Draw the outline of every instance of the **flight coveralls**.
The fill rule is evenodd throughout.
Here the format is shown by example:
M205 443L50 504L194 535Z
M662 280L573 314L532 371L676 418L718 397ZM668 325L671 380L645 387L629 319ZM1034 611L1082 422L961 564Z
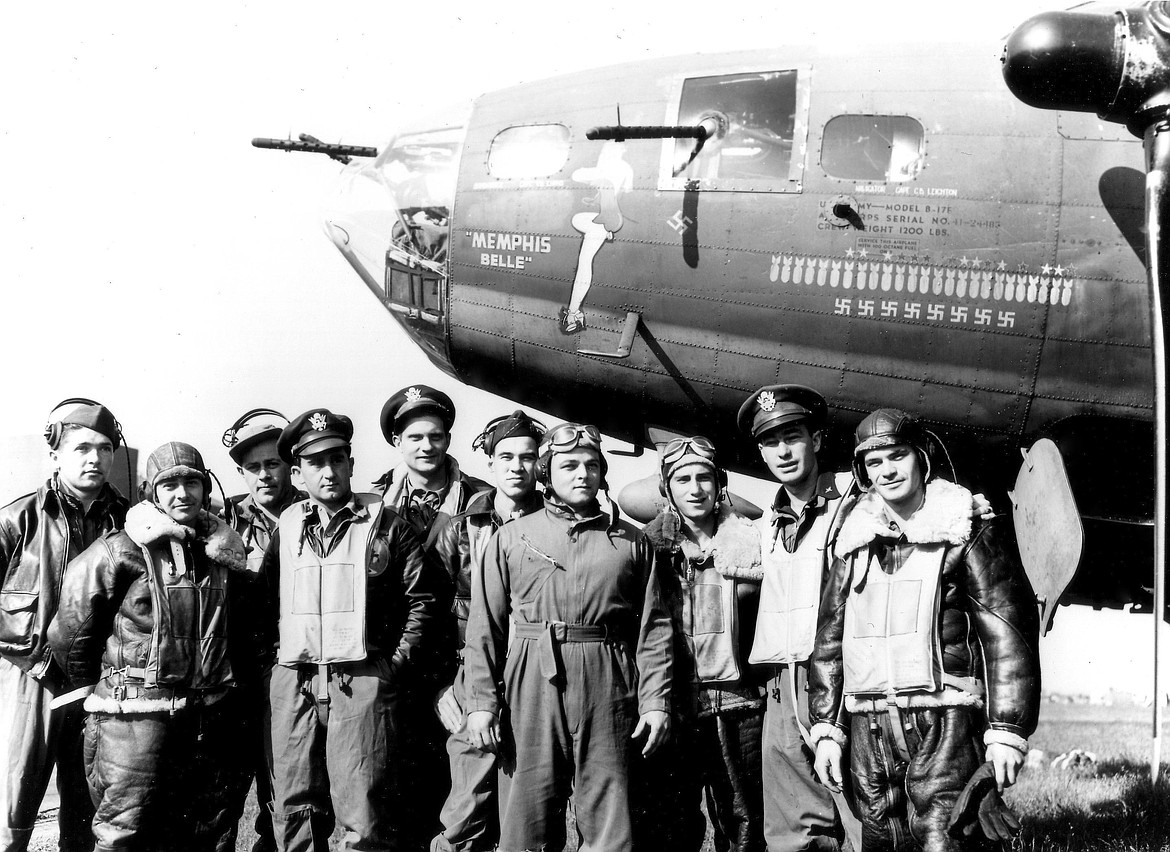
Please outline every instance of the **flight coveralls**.
M424 554L411 528L374 495L356 495L330 518L310 499L285 509L262 566L270 594L270 622L277 636L277 664L272 668L269 689L274 780L274 825L278 849L327 851L330 812L346 831L342 847L348 850L398 850L406 847L405 834L413 816L403 799L409 778L403 777L402 750L408 734L401 701L428 663L448 650L427 647L443 614L439 604L446 577Z
M68 562L101 536L124 526L127 502L112 485L106 484L88 511L60 489L54 476L37 491L0 508L0 756L0 851L22 852L28 845L45 791L55 767L61 803L58 813L61 850L90 850L94 844L90 824L94 811L84 776L82 750L84 714L78 702L51 711L50 701L67 690L59 669L53 664L46 634L58 606L60 586Z
M635 837L637 849L701 850L706 835L700 804L705 796L716 849L740 852L764 852L761 750L764 692L747 665L747 652L753 634L762 575L759 534L751 522L723 506L715 532L705 551L682 533L677 514L663 511L643 530L655 550L661 583L676 626L674 662L675 733L670 743L639 764L638 804L635 810Z
M102 537L70 563L62 587L60 607L48 634L54 655L73 687L94 687L86 699L85 770L96 806L93 828L96 850L215 850L226 828L238 821L250 775L240 723L244 711L236 684L258 674L259 644L254 623L244 617L253 606L248 585L239 582L245 567L243 544L225 522L202 511L194 527L180 526L150 503L140 503L128 512L126 530Z
M851 746L850 769L861 817L865 852L919 847L930 851L963 849L963 843L947 835L948 823L956 798L984 759L983 744L1003 743L1023 750L1037 723L1040 689L1038 649L1039 622L1034 594L1020 564L1011 533L997 522L972 522L970 491L938 478L928 484L924 505L910 519L893 524L874 493L862 498L843 525L836 546L836 557L820 608L818 634L810 678L810 706L814 739L830 738Z
M631 735L641 713L670 710L673 627L660 589L650 544L632 525L596 510L581 518L546 496L544 509L502 526L489 543L483 566L484 594L473 600L464 661L469 711L509 712L511 732L510 754L501 757L511 776L499 846L501 852L558 848L564 839L565 806L572 793L582 850L629 850L632 843L629 785ZM515 634L508 648L510 620Z
M440 492L411 487L407 465L402 464L384 474L375 484L375 492L382 494L383 503L411 525L428 555L444 567L453 587L450 610L454 618L443 621L453 632L443 637L444 643L461 649L470 603L470 555L465 525L453 520L466 510L474 496L490 489L489 484L462 472L455 457L446 457L446 487ZM419 842L425 845L443 828L441 809L452 785L447 749L449 735L434 711L433 700L436 693L449 685L460 662L455 650L442 668L431 670L436 677L406 697L406 711L415 733L408 745L410 762L412 811L415 815L411 830L417 832Z
M254 826L257 836L252 852L265 852L276 849L271 818L272 789L271 768L266 757L268 750L265 745L270 736L268 713L267 687L262 681L253 685L260 692L246 696L244 706L254 711L254 716L246 722L255 735L244 740L254 745L256 799L259 806ZM258 578L265 553L278 522L257 503L251 493L229 498L232 505L231 519L233 527L243 540L249 573ZM307 498L306 493L290 488L288 495L277 507L277 516L288 506ZM233 825L221 842L221 850L235 850L237 826Z
M469 742L465 730L449 735L446 746L451 776L451 787L440 815L443 831L432 840L430 852L481 852L494 849L499 840L500 806L498 791L498 763L496 754L478 748ZM526 504L508 518L500 518L493 509L496 491L492 489L475 495L464 513L455 517L442 536L459 537L467 553L466 568L455 580L455 612L458 618L460 662L453 686L454 695L466 718L467 696L462 656L466 632L466 619L475 590L483 589L483 561L491 536L503 525L540 509L544 505L540 493L534 491Z
M808 661L813 649L821 590L830 565L826 555L829 541L848 511L847 497L853 474L826 473L819 475L814 495L799 514L792 511L787 490L779 489L770 515L755 521L761 538L763 577L755 635L749 660L754 665L772 667L763 729L762 766L764 785L764 831L768 852L795 852L807 849L838 849L843 834L830 792L819 782L813 764L814 753L806 738L809 727L807 703Z

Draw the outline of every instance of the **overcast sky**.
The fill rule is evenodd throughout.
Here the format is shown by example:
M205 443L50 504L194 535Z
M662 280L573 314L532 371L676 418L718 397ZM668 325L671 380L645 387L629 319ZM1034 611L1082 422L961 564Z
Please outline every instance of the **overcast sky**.
M239 484L219 436L240 412L267 405L291 415L320 404L353 416L359 488L396 460L379 435L375 419L386 396L403 385L424 381L451 392L460 408L453 449L467 466L483 474L482 461L471 458L470 440L485 420L513 406L456 384L429 366L351 271L322 233L320 209L341 168L327 158L253 150L250 138L311 133L325 140L383 146L393 133L435 107L514 83L644 57L762 47L811 39L867 44L896 39L919 51L967 34L994 42L1035 11L1060 5L1018 1L956 6L934 2L752 3L762 11L746 15L741 4L658 2L551 4L543 2L381 3L69 3L6 5L0 17L0 277L4 295L0 343L5 389L0 408L0 437L38 433L50 406L66 396L84 395L106 402L122 420L131 443L145 451L168 439L186 440L199 447L230 490ZM1049 667L1057 677L1106 669L1119 685L1149 679L1142 640L1100 664L1080 650L1061 651L1080 664ZM1088 630L1060 627L1068 641L1099 632L1132 634L1143 619L1112 620L1089 613ZM649 458L619 467L618 482L651 472ZM0 482L0 501L29 489L30 483ZM749 497L769 501L771 487L747 484Z

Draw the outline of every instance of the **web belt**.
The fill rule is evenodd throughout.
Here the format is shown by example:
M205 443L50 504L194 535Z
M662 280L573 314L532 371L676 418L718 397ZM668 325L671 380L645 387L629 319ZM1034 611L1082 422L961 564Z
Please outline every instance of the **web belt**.
M610 631L606 625L593 625L571 624L555 621L523 622L515 623L515 635L516 639L537 640L538 656L541 673L551 683L556 683L563 675L563 668L556 648L562 643L580 643L603 642L610 638Z

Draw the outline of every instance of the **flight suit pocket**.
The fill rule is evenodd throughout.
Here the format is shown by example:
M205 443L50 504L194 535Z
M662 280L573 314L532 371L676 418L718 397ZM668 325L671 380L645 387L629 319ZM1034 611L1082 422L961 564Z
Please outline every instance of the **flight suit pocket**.
M31 647L32 637L38 606L39 593L35 592L7 591L0 593L0 647L27 649Z
M355 566L351 563L332 563L324 566L322 570L321 595L321 614L354 612L355 608L355 585L356 577Z
M886 636L886 619L889 595L889 585L883 584L867 589L866 594L851 598L848 605L852 611L854 636L861 639Z
M551 559L535 552L531 547L526 547L521 561L518 582L516 586L517 599L521 606L526 607L523 611L527 613L558 568L557 564ZM533 614L532 620L540 621L540 617Z
M321 610L321 570L319 566L311 565L296 567L293 573L293 591L291 607L292 614L319 614Z
M915 633L918 628L918 617L922 591L922 580L896 581L891 584L889 607L889 635L894 636Z
M724 624L722 600L723 590L722 585L710 584L696 584L691 587L691 613L689 634L693 636L724 632Z

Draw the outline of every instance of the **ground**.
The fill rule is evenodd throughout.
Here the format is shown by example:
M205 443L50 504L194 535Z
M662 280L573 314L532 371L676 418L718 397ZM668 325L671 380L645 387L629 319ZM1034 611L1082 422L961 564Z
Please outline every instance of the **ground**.
M1008 795L1009 802L1021 816L1024 831L1014 848L1023 852L1065 852L1158 850L1170 851L1170 782L1166 781L1168 767L1163 763L1162 778L1156 788L1150 784L1148 767L1151 739L1151 709L1127 704L1111 706L1046 702L1042 709L1040 726L1030 744L1045 753L1044 759L1026 771ZM1077 769L1052 768L1051 760L1073 748L1095 753L1096 764ZM56 850L56 830L49 811L30 848L35 852ZM255 800L250 798L248 812L241 826L237 849L249 851L254 835L251 826L255 811ZM339 833L332 838L331 849L340 849ZM709 840L703 852L712 849Z

